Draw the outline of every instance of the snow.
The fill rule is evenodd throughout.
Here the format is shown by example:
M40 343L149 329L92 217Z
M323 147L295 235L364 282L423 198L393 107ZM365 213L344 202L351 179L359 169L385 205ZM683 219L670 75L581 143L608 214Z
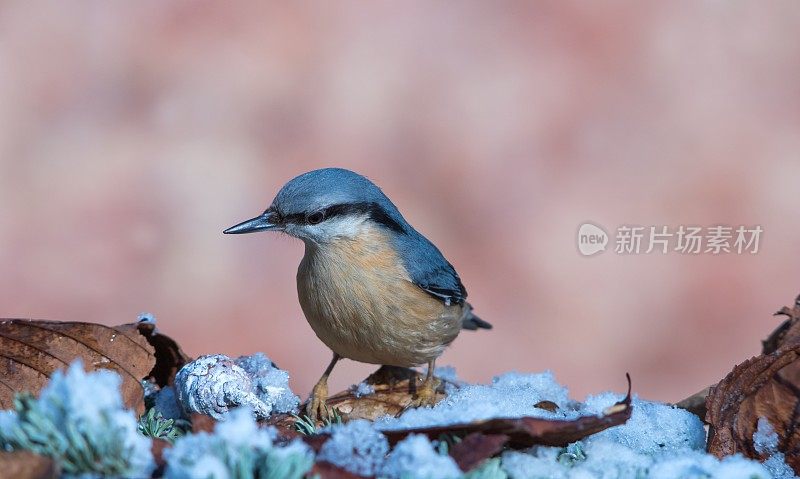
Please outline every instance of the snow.
M259 428L253 417L253 411L246 407L232 410L226 417L226 421L217 423L213 434L203 432L182 437L177 440L172 448L164 451L166 462L165 479L191 479L251 477L284 477L288 479L300 479L310 468L313 461L313 454L308 446L296 440L285 447L274 446L274 441L277 434L274 428ZM249 471L246 475L242 475L245 471ZM256 470L260 474L253 474Z
M288 383L289 377L287 372L279 369L261 352L250 356L243 356L234 360L224 355L210 355L202 356L186 365L177 373L175 382L180 405L187 415L196 412L206 414L218 420L223 420L229 411L240 406L250 406L259 419L267 419L271 414L295 411L299 403L299 399L290 389Z
M531 416L552 419L571 419L579 416L578 404L570 400L567 389L556 382L552 373L548 371L543 373L527 374L512 372L495 377L490 385L480 384L466 384L451 390L449 395L433 408L421 408L408 410L399 418L387 417L376 420L377 427L382 430L392 430L454 424L500 417L512 418L516 417ZM542 400L552 401L559 406L555 413L534 406Z
M362 381L358 384L350 387L350 391L353 393L356 398L358 398L369 395L374 393L374 389L372 385L367 384L367 383Z
M617 479L638 478L661 479L691 478L726 479L769 479L773 476L757 461L748 460L740 456L732 456L720 461L713 456L699 451L684 451L679 454L675 453L658 454L654 456L648 456L622 445L606 441L595 441L585 446L585 459L574 462L561 460L563 449L544 447L535 448L530 453L516 452L505 452L502 457L502 466L511 479Z
M156 322L156 318L154 314L147 312L143 312L138 315L137 320L138 322L142 322L155 324Z
M790 479L796 477L793 471L785 462L785 455L778 451L779 438L769 420L764 417L760 417L757 424L757 429L753 436L754 447L757 452L762 455L769 456L763 464L766 469L770 472L775 479Z
M380 432L374 429L367 420L353 420L345 424L335 424L325 429L331 433L331 438L322 446L317 459L329 462L356 474L367 476L372 476L378 473L382 467L385 457L389 451L389 445L385 436Z
M263 353L259 352L249 356L241 356L234 361L249 374L253 382L256 395L264 402L272 405L272 413L288 413L296 410L300 402L299 397L293 393L289 386L289 373L280 369Z
M633 408L631 418L623 425L607 429L592 436L586 441L608 441L620 444L644 454L651 455L662 452L693 450L701 450L705 448L706 434L702 421L695 415L685 410L669 405L647 401L634 397L632 401ZM603 410L621 400L624 396L612 393L605 393L594 396L589 396L584 403L583 413L601 414Z
M673 406L632 397L632 416L625 424L604 430L564 448L539 446L525 451L506 451L487 468L467 475L468 479L574 479L680 478L733 479L787 479L796 478L778 449L779 438L769 420L761 418L753 438L755 450L767 459L763 464L737 455L720 460L705 452L706 433L702 422L695 415ZM490 384L452 384L449 396L434 407L408 410L399 418L385 417L371 423L362 419L329 426L322 431L331 434L315 459L329 462L358 475L395 479L446 479L464 477L452 457L441 454L427 436L411 434L392 449L381 431L462 423L497 417L533 416L551 419L573 419L581 416L598 415L624 397L616 392L588 396L584 402L574 401L550 372L527 374L512 372L495 377ZM270 412L296 410L299 400L288 387L288 374L276 367L268 357L260 353L234 359L221 355L201 357L194 363L192 385L212 399L232 402L211 434L203 432L178 438L173 447L165 450L166 479L191 479L252 477L302 479L311 468L315 453L300 440L278 445L275 428L258 428L251 407L230 401L240 393L247 393ZM114 372L103 370L86 374L78 361L65 372L56 372L37 400L37 406L58 432L78 429L93 434L91 444L122 445L108 450L125 452L126 477L147 477L154 467L149 440L138 434L133 413L124 409L119 392L121 380ZM12 435L19 433L20 416L13 411L0 411L0 450L10 448ZM156 408L166 417L179 413L175 389L166 386L155 397ZM370 385L361 383L351 388L357 396L373 393ZM554 413L533 406L541 401L551 401L559 407ZM455 381L455 372L447 369L443 373ZM187 383L185 377L176 383L178 390ZM86 477L99 477L97 471L91 470ZM84 446L65 442L72 450Z
M425 436L412 434L397 444L381 469L381 476L390 479L404 479L410 477L416 477L430 479L449 479L461 477L462 473L452 458L447 455L441 455L435 451L429 439Z

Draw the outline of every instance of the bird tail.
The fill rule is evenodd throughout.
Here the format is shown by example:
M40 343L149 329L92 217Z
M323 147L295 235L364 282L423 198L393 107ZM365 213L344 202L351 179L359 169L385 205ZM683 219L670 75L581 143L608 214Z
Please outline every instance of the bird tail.
M469 303L465 303L465 310L462 321L462 329L470 330L487 329L492 329L492 325L489 323L483 320L472 312L472 307Z

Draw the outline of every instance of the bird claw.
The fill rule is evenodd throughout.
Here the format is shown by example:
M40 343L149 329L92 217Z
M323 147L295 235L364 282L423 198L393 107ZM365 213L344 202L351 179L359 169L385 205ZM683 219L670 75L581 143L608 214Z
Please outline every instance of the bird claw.
M407 411L411 409L422 407L433 407L437 402L437 390L439 383L437 379L425 380L410 401L395 417L398 417Z
M317 383L314 387L307 403L306 408L306 414L313 422L329 420L330 412L326 402L328 394L327 383Z

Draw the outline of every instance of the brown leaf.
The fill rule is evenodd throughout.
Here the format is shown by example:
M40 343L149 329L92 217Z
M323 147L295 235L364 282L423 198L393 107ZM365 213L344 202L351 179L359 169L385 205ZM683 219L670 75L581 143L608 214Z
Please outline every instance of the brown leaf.
M155 365L148 375L157 384L162 387L174 384L175 376L182 366L189 362L191 358L183 352L179 345L171 338L159 332L156 328L155 323L149 322L136 322L135 325L138 331L155 350Z
M433 439L447 433L465 436L476 432L505 435L509 437L508 446L519 448L526 448L534 445L563 446L608 428L625 423L630 417L632 411L631 400L630 379L628 375L629 387L628 394L623 400L608 408L602 416L585 416L572 420L554 420L530 417L514 418L499 418L460 424L435 427L408 429L395 431L385 431L384 433L393 445L410 434L423 434Z
M212 417L202 414L197 413L193 413L191 416L192 433L205 432L212 433L216 425L216 421Z
M775 313L774 316L782 315L788 318L774 331L770 335L766 340L762 341L762 354L769 354L773 352L790 340L800 338L800 294L795 300L793 307L789 307L785 306Z
M317 476L321 479L361 479L364 477L353 473L327 462L322 461L315 463L311 470L307 473L306 477L312 478Z
M719 457L740 453L750 458L767 459L755 450L753 443L753 435L756 431L759 418L766 418L779 436L779 450L785 454L787 462L796 473L800 473L800 337L789 333L797 327L798 309L797 304L793 309L783 308L790 316L790 326L782 325L765 344L765 349L776 348L770 352L750 359L735 367L717 386L713 387L706 401L707 412L706 420L711 426L707 450Z
M116 371L122 378L121 392L125 405L141 413L144 408L143 392L140 381L148 375L155 365L154 349L139 332L135 323L114 328L97 324L77 322L64 322L9 319L0 322L0 392L0 407L10 408L15 393L25 391L36 393L41 389L56 370L64 368L76 358L80 358L87 370L108 369Z
M143 392L140 381L152 375L155 382L162 386L171 383L175 373L188 359L173 340L156 332L152 323L141 322L112 327L93 323L11 319L0 320L0 409L11 409L14 393L26 391L36 394L46 383L56 370L65 368L76 359L81 359L86 370L109 369L118 373L122 379L121 393L125 405L141 414L144 409Z
M707 412L706 405L706 400L713 386L709 386L698 392L674 404L675 406L688 411L696 415L701 419L705 418Z
M385 415L395 415L402 412L411 402L416 392L423 379L423 375L413 369L391 366L382 366L365 380L375 391L371 394L357 397L353 391L347 390L328 397L327 406L339 412L345 421L356 419L374 420ZM271 417L266 423L288 430L294 430L295 419L290 415L282 414ZM445 398L444 385L447 381L440 380L441 383L437 389L437 402ZM301 411L305 409L305 403L299 407Z
M162 468L166 466L166 461L164 457L164 451L172 447L171 443L165 440L158 438L152 438L151 450L157 467Z
M60 475L57 465L51 458L35 454L28 451L18 451L8 452L0 451L0 477L6 478L23 479L57 479Z
M476 467L486 460L501 452L504 446L509 440L508 436L501 434L494 434L472 433L467 436L450 448L450 455L463 472L468 472Z
M374 389L372 394L356 397L352 391L344 391L330 397L327 402L328 406L337 410L348 420L353 419L362 419L373 420L384 415L395 415L402 412L411 402L424 378L422 374L412 369L390 366L383 366L364 381ZM441 401L445 396L444 389L445 381L440 380L440 384L437 389L436 402Z
M542 400L544 401L540 401L533 406L536 407L536 408L546 410L550 412L555 412L558 410L558 406L555 402L547 400Z
M449 433L465 436L477 432L489 435L505 435L509 437L509 445L516 447L528 447L535 445L563 446L610 427L625 423L631 414L630 379L628 375L629 390L626 398L608 409L603 416L587 416L572 420L551 420L531 417L515 418L501 418L437 427L409 429L394 431L383 431L390 443L394 444L410 434L424 434L432 439L437 439L442 434ZM359 418L373 420L383 415L400 413L411 399L420 380L420 373L409 369L383 366L365 381L375 389L374 394L358 397L350 390L329 397L328 405L340 411L344 420ZM288 415L276 415L265 423L279 428L287 438L294 436L294 418ZM316 446L320 447L326 436L320 435L321 439L315 439ZM445 395L440 392L440 401Z

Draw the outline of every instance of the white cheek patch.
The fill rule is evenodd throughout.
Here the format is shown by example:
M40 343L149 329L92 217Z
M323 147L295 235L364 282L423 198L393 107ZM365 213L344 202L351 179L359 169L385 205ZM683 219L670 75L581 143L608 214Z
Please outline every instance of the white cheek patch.
M337 237L354 238L365 232L367 229L366 221L367 217L365 216L345 216L332 218L317 225L311 226L311 228L315 228L315 232L318 236L328 238L328 239Z

